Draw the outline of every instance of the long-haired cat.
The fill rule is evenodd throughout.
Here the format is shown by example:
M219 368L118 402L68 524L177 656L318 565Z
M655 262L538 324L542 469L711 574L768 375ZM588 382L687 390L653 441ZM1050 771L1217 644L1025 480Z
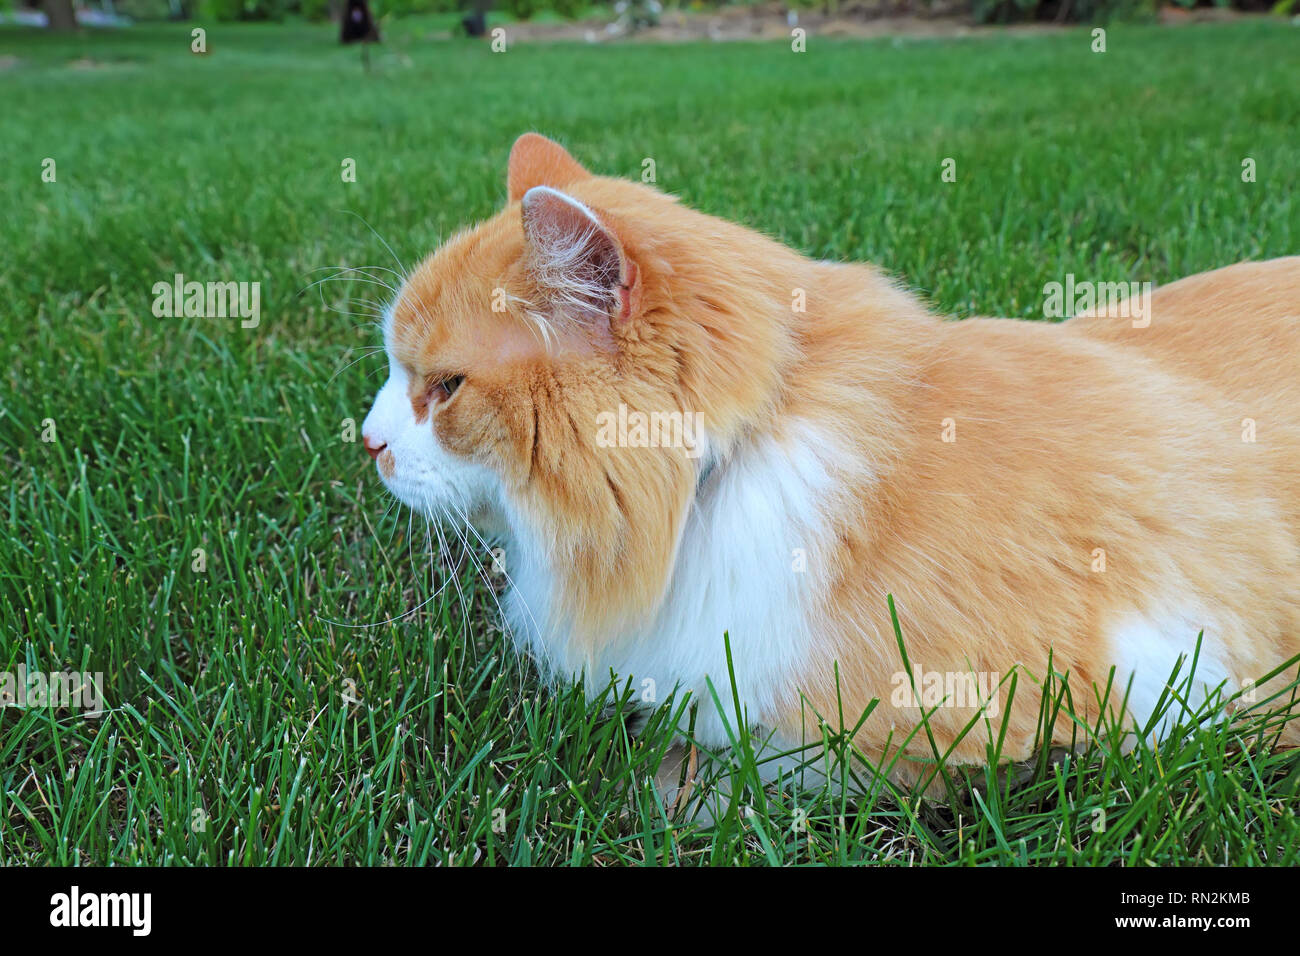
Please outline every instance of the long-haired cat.
M1150 716L1173 673L1196 654L1194 692L1263 701L1287 676L1252 686L1300 651L1300 258L1241 264L1157 289L1139 322L1122 306L1057 324L982 318L948 322L871 266L813 261L751 230L692 210L648 186L590 174L554 141L527 133L511 149L506 207L492 219L449 240L407 278L384 323L390 374L363 426L364 441L390 491L430 517L468 523L504 548L509 630L549 674L603 690L613 673L653 700L689 690L700 707L693 733L706 745L725 747L737 723L724 636L729 635L736 694L747 719L786 746L820 738L819 719L854 726L873 700L880 702L856 731L856 746L904 780L918 778L935 746L957 764L984 762L990 732L1008 759L1028 757L1040 730L1037 698L1024 690L1051 669L1068 677L1075 715L1089 718L1108 708L1140 726ZM1007 674L1019 668L1022 707L997 707ZM886 598L893 595L912 673L903 665ZM1056 744L1077 738L1078 728L1064 715L1052 732ZM925 707L931 735L912 735ZM1291 721L1281 739L1296 742L1300 721ZM926 701L935 674L944 693Z

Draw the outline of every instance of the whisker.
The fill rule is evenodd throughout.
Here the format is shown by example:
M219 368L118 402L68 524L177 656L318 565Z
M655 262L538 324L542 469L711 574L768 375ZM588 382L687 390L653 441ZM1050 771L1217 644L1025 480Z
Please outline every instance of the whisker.
M329 269L348 271L358 271L368 275L371 271L386 272L394 276L398 277L399 281L403 279L404 275L396 270L387 267L377 266L365 266L359 267L341 265L316 267L307 271L314 272Z
M463 547L462 553L475 568L480 578L496 605L498 613L504 621L505 613L500 603L499 598L492 587L490 578L482 564L474 554L467 536L461 533L456 525L452 522L452 530L461 540Z
M331 383L341 374L360 362L377 354L385 352L384 348L381 347L377 348L371 348L361 355L337 371L328 379L326 384Z
M462 635L467 635L469 631L469 619L470 613L467 600L459 579L459 567L453 567L451 577L456 589L460 603L462 630ZM434 529L439 539L441 551L450 554L450 549L447 545L446 540L442 533L441 527L435 524Z
M349 210L340 210L347 214L352 215L359 219L384 246L397 264L400 270L403 278L409 275L407 268L388 243L370 224L366 219L356 212Z
M296 294L301 296L310 290L325 283L332 282L367 284L380 286L390 291L396 296L401 290L386 282L369 277L365 278L351 277L344 277L344 272L340 272L333 275L324 277L314 280L299 290ZM350 269L345 271L359 271L358 269Z
M541 630L529 606L507 570L503 567L501 572L508 585L526 613L536 633L540 634ZM474 535L482 546L490 553L491 549L489 544L472 524L464 510L458 509L467 529ZM505 618L504 611L502 611L503 620ZM500 604L498 600L498 608L500 611Z
M399 622L417 612L439 597L446 586L445 583L417 605L393 617L379 622L364 624L350 624L330 619L319 614L315 615L316 619L333 626L350 629L370 629L384 626ZM393 502L386 511L381 521L387 519L395 505L401 505L400 500L394 497ZM392 536L396 532L397 524L392 529L387 547L391 548Z

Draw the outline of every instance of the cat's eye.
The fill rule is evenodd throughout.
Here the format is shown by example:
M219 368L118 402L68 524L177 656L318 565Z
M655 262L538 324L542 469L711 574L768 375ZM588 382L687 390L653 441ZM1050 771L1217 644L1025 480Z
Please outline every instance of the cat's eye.
M440 381L433 386L432 395L433 400L437 402L446 401L452 397L464 381L464 375L454 375Z

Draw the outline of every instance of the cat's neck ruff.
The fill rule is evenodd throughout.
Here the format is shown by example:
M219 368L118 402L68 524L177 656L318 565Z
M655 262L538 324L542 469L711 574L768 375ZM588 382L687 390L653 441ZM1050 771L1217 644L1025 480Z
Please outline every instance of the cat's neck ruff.
M724 461L705 455L691 509L683 528L672 571L657 610L642 621L592 643L576 639L572 621L558 612L558 579L545 564L547 551L526 532L512 535L507 550L515 555L505 613L512 636L557 680L584 676L589 694L600 694L615 674L621 688L629 679L638 698L647 705L662 703L676 687L698 701L697 738L721 746L729 742L723 719L737 726L725 642L730 641L736 689L750 725L769 726L798 703L788 697L818 635L819 607L832 546L829 507L850 457L833 435L807 421L793 420L779 431L739 444Z

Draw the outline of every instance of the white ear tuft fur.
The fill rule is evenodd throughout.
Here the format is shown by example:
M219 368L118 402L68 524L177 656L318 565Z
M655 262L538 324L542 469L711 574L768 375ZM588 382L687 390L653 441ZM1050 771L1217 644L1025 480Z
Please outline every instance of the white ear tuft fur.
M528 266L534 278L549 296L551 305L562 313L578 317L608 316L620 305L619 290L624 269L622 251L618 241L591 209L572 197L550 187L536 186L526 192L522 200L523 227L529 250Z

